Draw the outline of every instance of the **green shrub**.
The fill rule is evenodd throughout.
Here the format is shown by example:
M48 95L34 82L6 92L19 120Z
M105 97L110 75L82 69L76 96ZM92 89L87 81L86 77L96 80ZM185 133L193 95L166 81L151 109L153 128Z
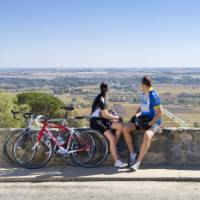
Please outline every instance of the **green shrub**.
M58 98L46 93L34 92L25 92L27 93L22 93L17 95L16 102L17 105L22 105L26 104L30 106L31 110L31 112L33 112L37 114L41 114L54 116L57 115L59 108L64 105L62 101L59 99Z
M14 96L8 93L0 93L0 128L11 128L20 127L24 126L24 124L22 120L15 120L12 115L11 112L12 109L16 109L19 110L19 108L18 106L14 104L13 99L14 101Z

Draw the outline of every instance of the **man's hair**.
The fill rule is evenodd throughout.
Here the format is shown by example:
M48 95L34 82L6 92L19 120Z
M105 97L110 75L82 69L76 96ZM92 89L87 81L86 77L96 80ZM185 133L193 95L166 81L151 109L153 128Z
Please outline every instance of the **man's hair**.
M142 84L146 86L151 87L152 85L152 83L149 77L145 76L142 78Z
M103 94L104 93L108 91L108 85L104 83L101 83L100 86L100 90Z

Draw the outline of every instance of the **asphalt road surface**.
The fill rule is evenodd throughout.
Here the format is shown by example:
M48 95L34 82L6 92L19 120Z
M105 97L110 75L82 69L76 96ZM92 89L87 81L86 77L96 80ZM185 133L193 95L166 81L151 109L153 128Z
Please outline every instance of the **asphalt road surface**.
M127 182L65 182L43 183L0 183L0 200L69 200L88 200L93 199L100 200L124 200L128 199L133 200L137 199L138 200L165 200L169 199L178 200L200 200L200 183L194 182L131 182L125 181Z

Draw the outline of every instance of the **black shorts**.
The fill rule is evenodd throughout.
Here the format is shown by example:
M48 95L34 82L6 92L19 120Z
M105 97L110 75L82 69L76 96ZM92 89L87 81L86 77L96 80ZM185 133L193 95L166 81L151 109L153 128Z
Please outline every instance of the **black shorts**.
M128 121L134 124L136 128L137 129L141 129L141 126L138 126L140 125L136 123L136 116L132 116L130 120Z
M148 122L151 121L145 116L140 116L138 117L134 116L128 121L134 124L137 130L142 130L140 129L146 130L152 127L148 126Z
M91 128L98 131L102 134L104 134L104 132L110 129L111 129L111 121L106 119L100 118L91 118L90 121L90 128Z

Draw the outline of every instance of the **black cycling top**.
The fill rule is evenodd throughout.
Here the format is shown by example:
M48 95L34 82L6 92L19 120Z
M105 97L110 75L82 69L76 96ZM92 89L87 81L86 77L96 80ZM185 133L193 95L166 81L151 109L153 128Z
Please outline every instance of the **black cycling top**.
M101 117L101 110L107 109L107 107L106 98L100 93L94 100L93 104L92 105L92 112L91 117Z

